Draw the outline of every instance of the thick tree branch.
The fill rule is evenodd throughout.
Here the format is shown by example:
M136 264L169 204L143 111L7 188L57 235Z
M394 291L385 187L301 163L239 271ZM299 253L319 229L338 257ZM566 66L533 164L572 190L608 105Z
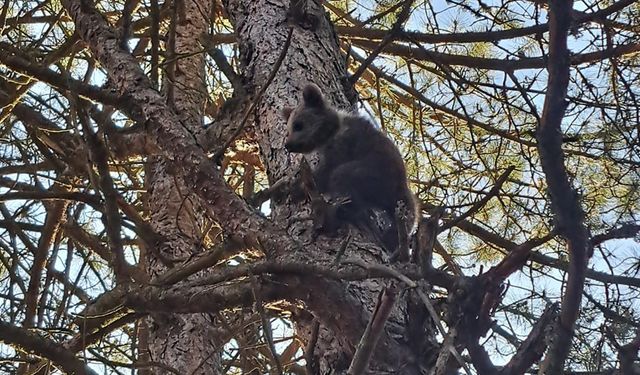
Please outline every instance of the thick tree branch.
M640 350L640 330L636 330L636 335L630 342L624 345L619 348L618 359L620 362L621 374L626 375L637 375L639 371L637 364L638 351Z
M89 368L83 361L79 359L71 352L65 349L58 343L54 341L40 336L33 332L10 324L0 320L0 341L6 344L19 348L19 350L49 359L67 373L81 375L97 375L94 371Z
M499 372L500 375L516 375L525 373L535 363L542 357L547 347L547 340L548 336L553 335L553 327L558 316L558 304L552 304L546 307L544 312L532 328L529 334L519 347L516 353L506 365Z
M214 61L220 70L230 82L234 90L234 93L238 95L245 95L245 90L244 83L241 76L236 73L233 67L229 62L221 49L215 47L208 37L202 37L201 41L205 47L208 54Z
M393 285L384 289L379 296L378 301L371 316L370 320L362 336L347 372L348 375L360 375L366 372L369 362L374 352L377 343L384 329L387 320L391 312L397 297L397 288Z
M74 20L78 32L90 47L94 55L107 71L118 91L124 96L130 98L134 108L133 117L140 122L148 124L150 133L156 140L167 159L175 167L171 170L183 171L184 181L188 181L188 186L196 192L216 214L224 228L227 232L242 237L256 248L262 248L261 244L265 245L268 252L274 248L271 244L277 238L291 247L295 246L285 234L250 209L225 183L223 177L214 162L208 159L204 151L195 138L180 121L174 112L170 110L162 96L154 89L135 59L126 51L120 49L119 40L102 15L97 12L90 0L64 0L63 4ZM269 237L258 240L265 233L271 233Z
M43 232L40 235L33 262L29 271L30 278L28 290L25 296L25 302L26 308L23 323L23 327L31 327L35 325L34 319L37 311L38 297L39 297L43 270L46 262L49 251L58 233L60 226L65 219L68 201L56 201L47 208L47 213ZM51 190L60 190L60 186L54 185Z
M58 73L44 66L39 65L33 62L26 56L22 56L19 51L12 46L6 43L0 42L0 61L11 69L28 76L51 85L59 89L66 90L76 93L88 99L111 105L126 112L129 107L127 99L108 91L98 87L86 84L76 79L65 73Z
M156 287L152 286L133 288L119 295L119 302L139 313L165 312L170 313L197 313L202 312L211 313L237 307L252 307L254 303L254 287L248 279L231 284L223 285L212 288L208 286L200 287L186 287L180 286L168 287ZM264 280L257 286L264 303L282 300L294 301L303 297L302 293L309 290L298 280L290 278L287 285L277 281Z
M549 61L547 66L548 74L548 89L545 99L542 116L537 135L540 158L548 187L548 191L560 233L566 240L570 259L567 284L562 300L562 306L559 324L546 357L540 369L540 374L557 374L563 372L565 361L570 349L574 331L574 325L580 311L581 300L588 260L592 254L592 247L589 234L584 221L584 215L577 192L572 188L565 166L565 160L562 148L562 122L567 104L565 100L569 81L570 59L567 43L567 39L571 22L572 0L560 0L550 2L550 11L549 15L550 35Z
M318 277L324 277L329 279L349 281L362 280L372 278L395 278L401 280L416 280L424 278L434 285L446 288L452 287L454 278L441 270L431 269L425 276L416 265L407 264L400 268L373 264L353 263L356 267L351 269L345 266L338 268L327 265L306 263L295 261L282 260L280 261L259 261L225 269L213 275L206 276L190 281L186 285L195 287L199 286L214 285L227 281L244 278L254 275L270 274Z
M556 234L552 232L543 237L531 239L510 249L509 253L495 266L494 266L487 272L493 280L495 280L500 283L505 281L509 276L523 267L528 259L533 249L549 241L554 238Z
M405 31L404 34L410 39L422 43L436 44L439 43L463 43L494 42L502 40L543 34L549 30L549 24L541 24L532 26L520 28L512 28L503 30L491 31L469 32L453 33L431 34ZM612 4L607 7L592 13L577 12L574 24L579 25L589 22L604 19L610 15L620 11L633 4L636 0L622 0ZM388 33L388 30L373 29L356 26L343 26L337 25L336 30L340 36L347 37L356 37L365 39L380 40L385 38ZM329 3L324 5L331 10L336 9Z
M444 65L463 66L471 68L504 71L511 71L527 69L544 69L547 63L547 58L543 57L522 58L513 60L502 58L484 58L465 55L460 55L431 51L424 48L418 48L408 45L393 43L389 43L382 49L382 53L398 56L408 59L434 61ZM629 43L606 49L588 53L571 55L569 61L572 66L601 61L610 58L615 58L636 53L640 50L640 43ZM351 39L352 44L367 50L373 50L378 47L378 43L367 39Z
M602 243L609 240L616 239L620 239L633 238L637 236L640 232L640 225L632 223L627 223L615 228L613 228L606 232L598 235L594 235L591 242L594 246Z

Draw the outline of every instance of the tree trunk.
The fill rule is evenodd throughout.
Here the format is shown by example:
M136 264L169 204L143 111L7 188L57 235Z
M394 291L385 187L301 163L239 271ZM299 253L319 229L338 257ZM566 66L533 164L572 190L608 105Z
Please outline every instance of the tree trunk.
M174 108L183 126L188 126L190 132L196 134L202 129L205 103L208 97L204 80L204 57L198 36L205 34L210 21L209 14L213 3L208 0L187 0L174 2L172 25L169 31L167 70L164 90L170 106ZM171 263L184 261L202 249L205 243L201 230L205 216L200 199L190 192L181 179L176 178L165 162L157 160L149 165L147 180L151 221L154 230L165 237L164 247L147 252L148 268L152 278L163 273ZM220 372L220 353L223 344L212 333L213 318L206 314L154 314L145 322L148 326L148 345L150 360L168 365L183 374L211 374ZM154 373L165 373L156 367Z
M287 130L281 111L284 107L296 105L306 84L313 82L319 86L333 105L348 110L355 110L355 92L348 82L345 59L340 51L337 36L323 8L314 1L307 1L298 12L289 12L290 1L256 0L229 0L224 3L237 35L243 76L254 92L265 85L269 85L257 108L254 123L263 160L271 184L285 177L292 177L298 173L301 157L287 153L283 146ZM299 313L294 315L298 335L306 342L310 341L316 322L320 324L318 339L313 352L315 371L325 374L346 373L358 342L375 306L379 294L389 283L376 280L349 283L329 282L318 278L317 284L309 289L318 290L318 296L308 298L306 306L311 313ZM403 293L396 302L369 369L377 373L419 373L419 365L434 359L424 351L435 331L424 331L428 321L424 307L418 309L409 297L412 293ZM278 224L288 228L289 234L303 244L309 243L310 221L291 220L309 214L309 208L287 200L286 202L272 202L272 217ZM315 241L314 246L304 246L301 252L283 255L288 259L330 264L345 238L334 239L321 236ZM374 240L355 235L343 257L378 263L388 261L388 257L379 247L372 245ZM294 27L291 43L281 67L272 82L267 81L282 50L290 27ZM411 319L406 318L408 309L413 313ZM405 329L410 326L414 332Z

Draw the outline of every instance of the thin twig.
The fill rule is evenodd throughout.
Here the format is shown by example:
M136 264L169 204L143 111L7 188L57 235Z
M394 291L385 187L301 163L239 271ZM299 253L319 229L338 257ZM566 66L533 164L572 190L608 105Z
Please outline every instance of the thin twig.
M557 303L548 305L543 313L533 326L526 339L520 345L516 352L511 359L500 371L500 375L511 375L522 374L541 358L547 347L547 337L552 329L554 322L557 318L559 311L559 307Z
M222 50L218 48L214 48L211 42L207 39L204 43L206 50L209 55L214 61L220 70L230 82L236 94L244 94L245 90L241 77L236 73L231 65L228 61Z
M77 103L77 108L78 118L82 126L85 138L89 147L91 160L95 163L99 174L98 186L93 187L100 190L103 196L105 209L102 217L107 234L108 244L113 258L114 270L116 277L119 282L123 282L127 280L127 263L124 257L124 248L121 231L122 223L122 217L120 214L117 203L118 194L109 170L108 162L107 158L109 154L105 146L92 129L90 124L89 115L84 107L85 103L78 98Z
M360 77L373 61L389 43L393 42L402 32L402 25L406 22L410 15L410 10L414 0L405 0L403 7L397 17L396 21L389 32L376 48L374 49L349 79L352 85L356 83Z
M231 136L218 151L214 152L213 160L221 160L226 150L231 144L241 133L246 125L251 114L260 102L262 97L275 77L277 72L282 64L289 48L292 39L293 29L291 26L288 32L287 38L276 62L271 72L266 81L250 106L245 113L240 124Z
M276 350L275 345L272 334L272 330L271 326L270 321L265 312L263 306L263 301L258 288L258 283L255 276L253 276L249 279L251 279L252 289L256 307L256 309L261 319L263 328L262 331L271 353L275 364L278 371L278 374L283 375L283 368Z
M505 172L498 178L495 184L489 192L481 199L477 202L468 210L464 213L459 216L452 219L444 223L440 228L441 232L450 228L456 225L460 222L468 218L487 204L489 200L498 194L502 186L506 181L511 172L516 168L513 166L509 166Z

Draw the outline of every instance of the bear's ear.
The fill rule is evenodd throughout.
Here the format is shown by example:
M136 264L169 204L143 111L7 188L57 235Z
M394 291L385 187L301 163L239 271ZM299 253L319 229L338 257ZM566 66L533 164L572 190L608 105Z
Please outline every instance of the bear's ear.
M321 91L319 87L313 83L307 85L303 90L303 99L306 106L318 108L322 108L326 105Z
M281 110L281 114L284 120L287 121L288 121L289 118L294 109L293 107L285 107Z

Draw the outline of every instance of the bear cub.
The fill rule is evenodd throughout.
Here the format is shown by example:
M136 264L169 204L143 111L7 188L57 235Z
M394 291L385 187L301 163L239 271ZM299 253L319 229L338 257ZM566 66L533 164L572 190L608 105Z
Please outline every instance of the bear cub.
M398 225L404 225L408 233L412 230L417 216L417 206L413 195L407 185L406 169L400 153L392 141L363 116L338 111L327 102L318 86L310 84L303 89L303 100L297 107L284 109L283 113L288 122L288 134L284 147L291 153L318 153L319 163L312 173L317 190L331 202L342 201L336 213L336 219L343 224L349 223L362 230L373 231L387 251L394 252L398 246ZM381 229L376 220L374 210L383 211L387 227ZM406 217L401 224L397 222L396 208L400 204L404 206Z

